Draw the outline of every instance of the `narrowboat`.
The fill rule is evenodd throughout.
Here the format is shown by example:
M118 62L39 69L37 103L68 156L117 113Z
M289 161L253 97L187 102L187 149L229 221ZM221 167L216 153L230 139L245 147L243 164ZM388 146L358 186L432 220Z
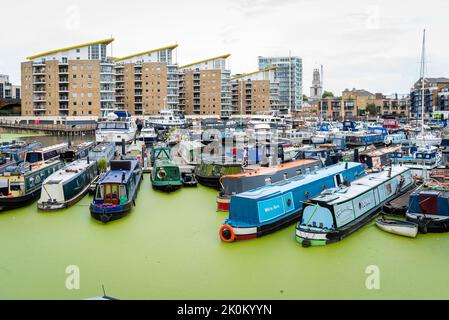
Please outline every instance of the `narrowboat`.
M33 202L40 196L42 184L45 179L63 167L64 163L58 159L54 159L43 162L37 162L32 165L30 163L24 162L13 166L7 167L5 171L0 174L0 211L18 208L25 206Z
M346 163L341 163L313 171L306 175L298 175L290 179L245 192L231 197L229 216L225 221L219 232L221 240L225 242L231 242L258 238L271 233L295 223L300 219L304 201L305 201L319 194L324 190L345 184L365 175L364 166L359 163L350 162Z
M305 247L314 246L321 246L342 240L374 219L381 210L384 204L408 191L414 184L411 169L396 165L377 173L372 173L355 180L348 186L332 188L327 190L305 202L302 217L296 228L296 240Z
M382 127L371 127L364 131L360 131L346 135L346 144L349 146L365 146L373 144L385 144L385 139L388 135L388 131Z
M137 160L117 160L110 162L110 170L98 181L93 201L90 203L90 212L92 217L97 220L106 223L122 218L130 212L135 201L142 177L142 168Z
M38 142L35 142L28 144L24 142L15 142L1 145L3 146L0 149L0 172L3 172L7 167L17 165L23 162L25 158L28 151L31 151L41 149L44 147L42 143Z
M95 147L95 143L91 141L92 142L84 142L76 146L69 146L68 149L61 153L61 159L66 162L72 162L76 160L84 158L88 156L90 150L91 150Z
M43 164L48 161L58 159L62 156L60 155L65 152L68 148L68 142L59 144L40 149L35 150L27 152L24 161L28 163L32 166L38 166Z
M400 147L389 147L387 148L378 149L365 152L361 152L359 156L359 161L367 166L368 169L373 170L378 170L390 163L391 155L395 153L400 150Z
M343 153L341 149L333 145L322 145L318 148L312 148L308 147L300 148L296 156L296 159L317 159L321 160L324 165L327 166L335 164L343 160Z
M169 192L177 190L182 187L183 183L181 176L180 170L178 165L176 165L173 161L169 160L156 160L153 166L151 177L151 181L153 188L164 191Z
M226 162L227 161L222 162L221 159L215 159L211 158L207 160L203 160L200 164L195 166L194 172L198 183L204 186L220 190L221 186L220 180L222 176L232 174L239 174L244 172L243 165L240 163L233 163L232 161Z
M201 156L202 148L205 146L199 141L181 141L179 144L178 155L181 156L185 163L192 165L200 164L201 160Z
M108 163L112 160L113 160L116 155L116 145L112 143L101 143L96 146L91 150L89 151L88 156L91 161L97 161L97 162L102 159L105 159Z
M276 183L298 175L306 174L322 167L322 161L315 159L305 159L303 160L298 160L288 163L266 168L262 168L232 175L224 175L221 179L222 190L217 198L217 210L226 212L229 211L229 207L231 196L262 187L268 184Z
M43 182L40 199L39 198L37 206L39 210L48 211L54 211L69 207L83 198L86 194L91 184L97 178L97 166L96 162L85 159L81 159L73 162L51 175Z
M408 209L406 213L407 221L417 223L422 233L430 232L433 233L449 232L449 184L446 184L426 181L423 185L417 188L410 196Z

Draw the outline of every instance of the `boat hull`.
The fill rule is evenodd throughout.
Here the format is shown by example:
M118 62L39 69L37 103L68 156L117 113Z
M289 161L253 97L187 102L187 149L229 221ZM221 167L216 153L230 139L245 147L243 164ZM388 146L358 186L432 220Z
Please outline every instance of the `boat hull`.
M222 212L229 212L230 206L230 197L226 196L218 196L216 200L217 206L217 211Z
M92 218L101 222L106 223L120 219L129 214L132 208L132 202L127 203L122 205L112 206L100 206L92 204L90 206L90 210Z
M152 182L152 187L157 190L167 192L173 192L178 190L182 187L182 183L178 184L179 183L165 183L161 184L161 183Z
M203 185L204 186L219 190L221 189L220 178L221 177L207 177L196 174L196 178L199 184Z
M386 232L398 235L412 238L416 238L418 231L418 225L413 223L397 220L387 219L377 219L376 224L378 228Z
M220 230L220 237L222 241L227 242L235 242L240 241L249 240L262 237L270 234L289 226L298 222L301 218L301 211L297 211L297 212L290 214L285 217L281 219L265 225L250 227L240 227L229 225L224 225ZM230 237L228 237L228 232L233 235Z
M37 206L39 210L44 211L55 211L64 209L69 207L73 205L82 199L89 191L92 183L93 183L99 178L97 177L91 181L77 196L65 202L59 203L50 202L46 202L38 203L38 205Z
M41 188L38 188L38 189L23 196L17 197L1 197L0 200L0 212L20 208L28 205L32 203L39 198L41 192Z
M439 216L425 215L417 213L413 213L407 212L406 215L407 221L418 224L419 228L420 228L421 232L426 233L428 232L433 233L442 233L449 232L449 217L445 216Z

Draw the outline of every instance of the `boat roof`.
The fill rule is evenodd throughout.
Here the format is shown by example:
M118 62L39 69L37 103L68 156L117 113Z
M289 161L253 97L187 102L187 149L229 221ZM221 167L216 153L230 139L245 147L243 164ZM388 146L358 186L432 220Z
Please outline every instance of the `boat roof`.
M297 186L312 183L326 176L337 174L346 168L346 164L348 169L356 168L360 168L360 172L364 172L364 168L362 164L353 162L349 162L345 163L340 163L327 167L321 168L306 175L299 175L295 177L259 188L241 193L235 196L237 197L253 199L258 199L258 198L272 195L274 193L280 193L288 191Z
M174 162L170 160L165 160L166 159L162 160L156 160L155 163L155 167L179 167Z
M382 155L387 154L398 151L402 148L399 146L395 147L390 147L381 149L371 150L373 151L364 152L361 154L373 157L377 157Z
M288 169L299 166L315 163L319 164L320 160L314 159L305 159L303 160L298 160L279 165L272 167L261 168L254 170L248 171L238 174L225 175L223 178L236 178L234 179L240 178L258 175L269 175L276 172L280 170Z
M322 194L315 197L311 200L321 203L325 203L328 205L333 205L345 202L358 196L368 191L373 188L378 186L390 180L389 175L389 168L385 170L377 173L369 174L360 178L353 182L349 187L339 190L334 193ZM395 177L411 169L404 166L395 165L391 167L392 171L391 177Z
M67 181L86 169L91 166L96 164L91 160L88 164L87 159L81 159L71 163L63 168L59 170L47 178L44 182L44 184L59 184L63 182Z
M132 172L138 165L138 161L133 159L134 160L129 160L111 161L111 170L103 177L99 183L101 184L112 183L118 183L118 184L122 183L122 177L124 172L125 176L125 181L128 181L130 177ZM123 169L119 169L120 165L123 165ZM125 169L126 167L130 169Z

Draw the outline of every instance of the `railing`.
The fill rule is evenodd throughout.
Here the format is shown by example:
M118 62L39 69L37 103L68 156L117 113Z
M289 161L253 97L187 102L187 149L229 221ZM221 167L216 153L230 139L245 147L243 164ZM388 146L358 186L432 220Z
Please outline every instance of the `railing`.
M34 130L38 131L63 132L70 132L91 131L95 131L96 127L96 124L80 125L72 125L50 124L31 124L17 123L13 121L4 120L0 120L0 127L7 128L16 128Z

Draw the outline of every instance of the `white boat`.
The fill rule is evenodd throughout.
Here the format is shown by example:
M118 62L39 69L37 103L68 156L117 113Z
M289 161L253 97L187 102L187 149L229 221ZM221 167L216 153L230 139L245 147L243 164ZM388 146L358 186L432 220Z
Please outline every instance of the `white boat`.
M148 121L146 121L144 122L144 126L142 129L138 139L141 141L142 141L147 144L149 144L157 142L158 135L156 131L153 126L152 127Z
M427 145L430 146L438 146L441 144L442 140L442 138L437 136L432 133L428 132L429 133L418 134L414 139L415 142L417 146L423 147Z
M118 144L125 140L125 143L130 143L136 138L137 130L137 124L131 119L131 115L127 112L115 112L108 115L107 119L98 123L95 135L96 135L96 142L100 143L105 142L109 142L113 143Z
M185 119L175 115L173 110L161 110L160 112L160 116L158 117L151 117L146 120L146 123L151 126L152 126L157 130L166 130L170 128L176 128L185 127L187 123Z
M74 162L52 174L42 183L41 195L37 205L39 210L50 211L59 210L70 206L82 199L88 191L90 184L97 178L97 166L96 161L90 161L87 159L82 159Z
M441 154L437 147L434 146L418 147L414 153L411 147L402 147L402 150L396 152L391 155L391 159L394 164L400 164L412 169L412 173L414 177L428 179L432 170L437 168L441 163L442 159Z
M382 230L394 234L412 238L416 238L418 231L418 225L414 223L395 219L385 219L376 219L375 224Z

